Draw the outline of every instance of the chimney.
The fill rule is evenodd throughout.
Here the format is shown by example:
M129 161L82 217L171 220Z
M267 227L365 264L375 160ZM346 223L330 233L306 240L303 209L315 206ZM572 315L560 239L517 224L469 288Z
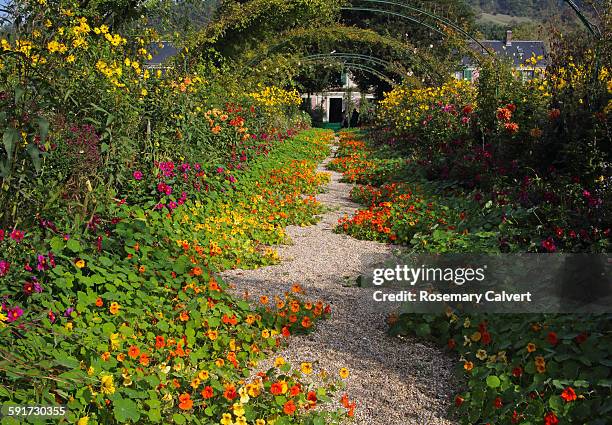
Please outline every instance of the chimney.
M508 47L512 45L512 30L507 30L506 32L505 45Z

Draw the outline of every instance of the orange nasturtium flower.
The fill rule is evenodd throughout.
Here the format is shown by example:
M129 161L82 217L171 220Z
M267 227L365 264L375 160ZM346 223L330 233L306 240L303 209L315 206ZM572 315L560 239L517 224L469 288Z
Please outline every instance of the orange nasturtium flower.
M530 353L534 352L536 349L536 345L533 343L528 343L527 346L527 351Z
M180 315L180 320L183 321L188 321L189 319L189 315L187 311L182 311Z
M85 261L82 259L76 259L74 263L77 268L81 269L85 267Z
M156 336L155 348L159 349L163 348L165 345L165 340L163 336Z
M188 410L192 408L193 406L193 400L191 400L191 397L189 393L184 393L179 396L179 408L183 410Z
M102 298L98 297L96 300L96 303L95 303L97 307L101 307L103 306L103 302Z
M312 322L309 316L304 316L301 323L304 328L308 328L312 326Z
M474 365L472 362L468 361L467 360L464 364L464 369L469 372L473 369Z
M129 357L133 358L133 359L139 356L140 352L139 348L135 346L130 346L128 353Z
M116 302L112 302L110 305L109 310L111 314L117 314L120 308L120 305Z

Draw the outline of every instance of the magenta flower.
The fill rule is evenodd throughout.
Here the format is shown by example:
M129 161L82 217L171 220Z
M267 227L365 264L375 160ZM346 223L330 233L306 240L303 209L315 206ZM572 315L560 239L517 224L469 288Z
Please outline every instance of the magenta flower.
M557 248L552 237L548 237L548 238L542 241L541 244L542 248L544 248L547 252L551 253L556 251L558 249Z
M11 264L4 260L0 260L0 277L2 277L9 273L8 272Z
M218 167L216 170L219 174L224 172L224 168L222 167Z
M70 307L64 312L64 316L67 317L69 317L74 310L74 308Z
M0 242L4 240L5 235L5 231L2 229L0 229Z
M20 231L15 229L15 230L12 231L10 237L17 243L21 242L23 240L24 236L25 235L23 231Z
M54 254L50 251L49 250L48 255L49 263L52 268L55 268L56 266Z
M133 176L135 180L139 181L142 180L143 176L142 172L137 170L133 172Z
M47 263L46 257L43 255L38 255L37 258L38 261L37 268L38 271L44 271L48 268Z
M9 322L13 322L23 315L23 310L17 306L14 307L9 309L7 313L8 318L7 321Z

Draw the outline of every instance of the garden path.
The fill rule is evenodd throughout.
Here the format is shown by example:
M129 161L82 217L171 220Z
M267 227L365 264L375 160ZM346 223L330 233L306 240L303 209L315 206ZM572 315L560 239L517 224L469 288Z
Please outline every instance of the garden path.
M337 375L339 368L346 367L350 371L346 389L351 401L356 401L355 423L361 425L454 425L445 412L455 390L452 380L452 360L440 350L419 340L392 338L387 335L384 315L374 305L370 290L347 285L368 267L380 262L392 255L392 246L385 244L357 239L332 232L339 218L356 210L359 206L348 199L352 185L340 182L341 173L331 172L331 181L326 191L316 198L330 209L316 225L306 227L288 226L287 232L293 243L277 247L282 260L281 264L253 270L232 270L223 273L224 278L235 286L235 291L242 294L246 290L255 300L261 295L281 295L291 290L292 284L301 283L309 299L319 299L331 304L332 313L329 319L318 322L316 330L312 334L292 337L288 346L278 353L295 366L304 361L313 362L316 370L322 368ZM271 366L272 358L257 367L263 371ZM318 166L322 173L331 157Z

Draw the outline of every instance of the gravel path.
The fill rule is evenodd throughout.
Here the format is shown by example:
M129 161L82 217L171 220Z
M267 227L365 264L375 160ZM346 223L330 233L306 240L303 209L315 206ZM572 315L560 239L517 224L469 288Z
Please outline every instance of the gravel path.
M320 223L307 227L290 226L286 229L294 244L277 247L283 262L278 265L252 270L233 270L222 273L225 279L236 286L236 292L242 294L246 290L257 299L261 295L281 295L290 290L292 284L301 283L309 299L321 299L332 306L332 316L327 320L319 321L316 331L309 335L292 337L288 346L279 353L294 365L310 360L315 366L336 374L342 366L350 370L346 391L357 404L354 423L361 425L447 425L456 423L449 419L446 410L456 387L452 384L451 359L437 348L415 340L402 340L387 336L384 314L373 305L370 290L346 285L367 268L392 255L392 247L381 243L357 240L348 236L332 233L339 218L354 211L358 206L347 197L352 185L339 182L341 173L331 172L331 181L326 192L318 195L317 199L333 210L323 215ZM329 158L319 166L319 171L324 171ZM265 370L270 364L261 364L260 369Z

